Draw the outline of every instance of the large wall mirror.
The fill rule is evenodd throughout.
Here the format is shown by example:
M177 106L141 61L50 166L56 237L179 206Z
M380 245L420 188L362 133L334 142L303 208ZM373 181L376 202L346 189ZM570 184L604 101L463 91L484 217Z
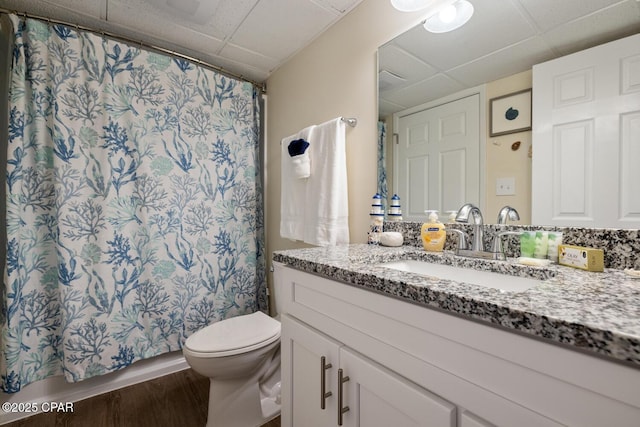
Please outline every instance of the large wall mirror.
M430 34L420 24L378 48L379 77L378 100L380 120L386 124L386 136L384 141L385 161L389 197L398 187L394 175L407 172L406 167L394 169L393 146L397 140L399 117L404 117L436 105L443 105L478 93L480 122L478 142L479 148L475 164L465 163L455 156L445 159L450 165L437 173L429 175L429 180L449 179L452 186L479 185L479 194L474 201L482 207L486 223L495 223L498 208L507 204L516 206L525 224L531 222L531 131L495 136L491 136L488 120L490 100L531 88L531 70L534 65L640 32L640 2L633 0L600 0L587 2L579 0L471 0L475 9L474 17L462 27L449 33ZM507 191L515 175L515 196L498 195L501 185ZM444 211L461 201L445 200L441 194L438 208ZM412 203L408 190L400 195L405 213ZM477 168L477 178L470 179L461 175L472 173ZM453 120L450 124L453 130L457 122Z

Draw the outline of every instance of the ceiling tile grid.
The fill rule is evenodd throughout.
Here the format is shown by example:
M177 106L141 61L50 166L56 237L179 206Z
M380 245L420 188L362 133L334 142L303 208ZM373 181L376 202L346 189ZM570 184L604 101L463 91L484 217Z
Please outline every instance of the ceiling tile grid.
M363 0L0 0L4 8L46 17L113 33L205 61L260 83L265 81L270 74L359 4ZM379 94L384 99L393 84L414 98L416 90L427 90L430 97L442 93L442 82L447 88L465 87L476 82L528 69L536 62L567 54L622 37L640 32L640 0L471 0L476 12L466 25L451 33L429 34L419 25L380 50L393 54L393 61L380 61L387 78L380 81L387 88ZM406 101L399 102L396 96L389 104L406 105ZM412 65L409 72L399 67L403 64Z
M384 80L384 87L379 89L380 115L402 110L399 106L415 106L443 97L443 84L451 89L445 96L455 91L476 86L530 69L535 64L640 32L640 0L470 0L474 6L475 12L470 21L462 27L449 33L433 34L426 31L419 25L393 40L379 49L380 61L379 73L391 71L399 75L410 75L400 65L419 61L418 72L426 67L437 71L436 76L424 76L422 82L412 79L408 82L388 79ZM393 62L394 67L384 68L387 62ZM406 55L406 59L399 58L400 54ZM390 53L392 60L385 58ZM440 86L432 83L439 80ZM422 102L415 102L419 97Z
M212 64L259 83L264 82L273 71L302 49L343 16L359 4L363 0L2 0L2 7L8 9L80 25L115 34L192 57Z

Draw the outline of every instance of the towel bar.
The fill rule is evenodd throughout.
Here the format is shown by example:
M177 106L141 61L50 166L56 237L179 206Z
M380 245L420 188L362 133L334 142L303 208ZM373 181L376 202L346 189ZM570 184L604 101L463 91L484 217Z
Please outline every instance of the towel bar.
M342 121L343 121L348 125L351 127L356 127L357 123L357 118L351 118L341 117Z

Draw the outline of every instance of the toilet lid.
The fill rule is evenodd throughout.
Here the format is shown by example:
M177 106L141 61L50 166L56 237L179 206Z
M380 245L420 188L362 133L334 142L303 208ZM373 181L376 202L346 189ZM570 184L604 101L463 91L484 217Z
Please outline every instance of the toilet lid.
M261 312L257 312L250 314L229 318L210 325L196 332L187 339L184 346L189 350L200 353L218 353L227 356L259 348L278 339L280 334L280 322Z

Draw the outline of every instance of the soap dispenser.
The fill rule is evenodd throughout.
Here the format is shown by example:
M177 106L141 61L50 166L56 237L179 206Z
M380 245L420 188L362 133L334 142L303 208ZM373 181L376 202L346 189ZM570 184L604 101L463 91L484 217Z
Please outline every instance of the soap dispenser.
M438 219L437 211L433 210L428 210L424 212L428 214L428 221L423 224L421 230L421 235L424 249L427 251L436 252L442 252L445 244L446 236L445 226Z

